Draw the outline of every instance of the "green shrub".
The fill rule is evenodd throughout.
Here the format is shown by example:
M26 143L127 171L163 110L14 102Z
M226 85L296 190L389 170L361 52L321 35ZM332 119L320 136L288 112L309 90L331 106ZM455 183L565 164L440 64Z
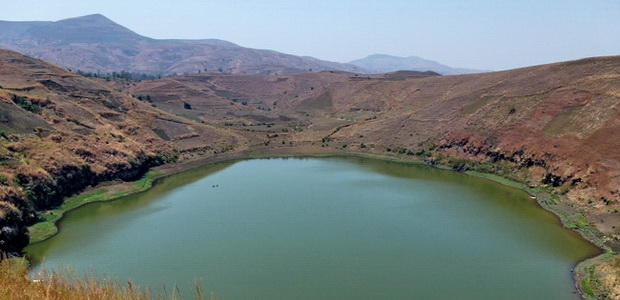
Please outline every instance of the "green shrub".
M14 103L15 103L22 108L28 111L35 113L40 113L41 109L37 104L33 103L29 100L24 97L13 95L12 99Z
M30 181L27 175L26 175L22 173L17 173L14 179L14 181L17 185L22 186L26 185Z

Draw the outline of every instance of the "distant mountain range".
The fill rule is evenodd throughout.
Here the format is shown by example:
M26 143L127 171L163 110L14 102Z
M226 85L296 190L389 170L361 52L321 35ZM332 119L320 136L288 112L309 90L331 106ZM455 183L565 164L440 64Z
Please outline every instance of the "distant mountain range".
M140 73L163 74L209 72L251 74L264 74L287 73L327 70L338 70L362 73L364 69L351 65L326 61L308 57L301 57L268 50L261 50L242 47L226 41L213 39L197 40L159 40L140 35L122 26L99 14L95 14L52 22L20 22L0 21L0 48L14 50L36 58L43 59L73 70L102 73L123 71Z
M404 70L419 71L432 71L444 75L485 72L486 71L450 67L437 62L413 56L409 57L399 57L382 54L376 54L348 63L330 62L306 56L301 57L268 50L262 50L243 47L227 41L214 39L191 40L173 39L160 40L142 36L100 14L84 16L56 21L28 21L22 22L0 21L0 48L14 50L36 58L44 59L71 70L98 73L104 73L125 71L133 73L162 74L176 74L206 72L242 74L279 74L331 70L335 70L359 73L386 73Z
M455 68L444 65L434 61L414 56L406 57L400 57L383 54L374 54L362 59L355 60L348 63L364 69L371 73L382 73L393 72L402 70L421 71L432 71L444 75L489 72L485 70L479 70L460 68Z

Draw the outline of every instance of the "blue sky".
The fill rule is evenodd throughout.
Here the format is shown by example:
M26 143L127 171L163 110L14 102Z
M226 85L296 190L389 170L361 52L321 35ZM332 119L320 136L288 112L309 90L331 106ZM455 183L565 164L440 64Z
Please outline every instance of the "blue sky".
M306 55L327 60L345 62L378 53L400 56L417 56L438 61L454 67L499 70L593 56L620 55L620 0L555 0L486 1L428 0L390 1L360 0L355 1L269 0L256 1L242 0L216 0L208 1L186 0L166 1L108 0L104 1L64 0L51 1L31 0L10 1L0 0L0 20L22 21L29 20L57 20L89 14L100 13L140 34L155 38L223 39L247 47L273 50L298 55Z

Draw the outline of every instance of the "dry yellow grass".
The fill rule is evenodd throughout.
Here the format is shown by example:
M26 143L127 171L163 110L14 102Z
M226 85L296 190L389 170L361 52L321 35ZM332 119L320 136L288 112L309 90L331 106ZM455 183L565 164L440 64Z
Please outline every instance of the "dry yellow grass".
M600 285L606 295L605 299L616 300L620 299L620 257L617 256L602 263L596 267L596 275L599 277Z
M129 281L125 284L120 284L116 282L96 278L90 275L78 276L69 271L58 271L48 272L44 274L38 280L32 280L28 278L27 270L22 259L4 259L0 264L0 299L4 300L39 299L59 300L84 299L151 299L149 293L136 287Z
M58 270L44 273L34 280L28 277L27 262L24 258L0 259L0 300L28 300L32 299L43 300L115 300L180 299L177 288L173 288L171 296L158 294L153 296L148 289L136 287L130 279L125 284L104 278L98 278L90 274L79 276L70 270ZM194 299L205 299L200 284L196 284ZM209 300L217 300L216 298L208 297Z

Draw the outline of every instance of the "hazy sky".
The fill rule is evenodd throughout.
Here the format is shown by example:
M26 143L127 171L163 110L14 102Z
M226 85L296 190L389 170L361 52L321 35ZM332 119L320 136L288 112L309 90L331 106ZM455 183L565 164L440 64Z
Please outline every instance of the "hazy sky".
M306 55L327 60L345 62L378 53L400 56L417 56L438 61L453 67L498 70L601 55L620 55L620 0L517 0L511 1L489 0L472 1L454 0L376 0L264 0L260 1L238 0L177 0L173 1L143 0L59 0L55 1L33 0L0 0L0 20L56 20L90 14L99 13L140 34L155 38L222 39L247 47L273 50L298 55Z

